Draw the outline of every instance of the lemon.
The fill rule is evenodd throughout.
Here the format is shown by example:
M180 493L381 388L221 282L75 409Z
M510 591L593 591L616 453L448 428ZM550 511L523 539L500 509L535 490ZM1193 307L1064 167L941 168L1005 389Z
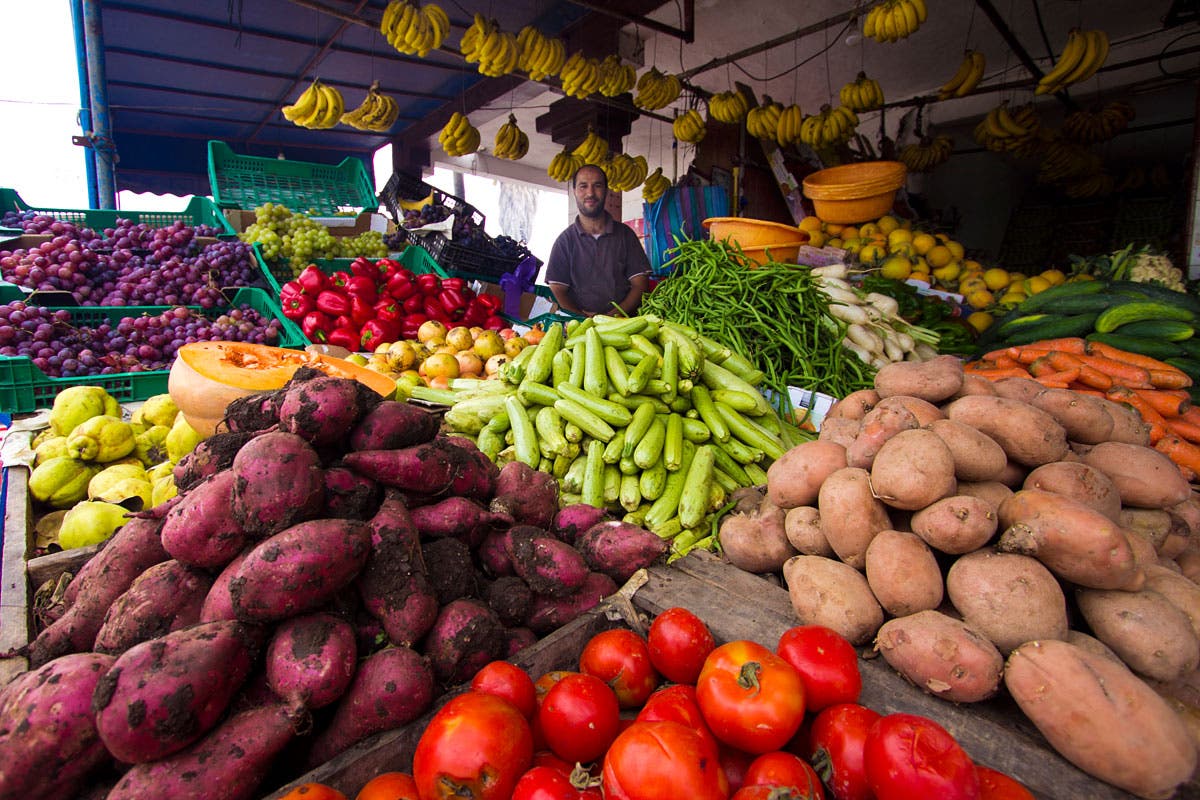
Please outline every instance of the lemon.
M890 215L884 215L876 222L877 226L885 235L896 229L900 226L899 220Z
M1040 277L1044 278L1053 286L1062 285L1066 280L1066 276L1061 270L1051 268L1042 272Z
M932 275L945 286L956 281L961 272L961 265L958 261L953 261L942 267L933 269Z
M1023 283L1027 277L1025 274L1018 272L1009 272L1009 285L1011 286Z
M983 311L976 311L968 316L966 321L972 328L981 333L986 330L994 323L994 319L991 314Z
M944 244L949 241L949 236L944 233L938 233L934 235L940 243Z
M842 233L845 226L840 224L832 223L825 223L823 228L825 233L832 237L837 236Z
M959 291L965 295L977 290L988 290L986 283L980 278L972 276L960 277L958 284Z
M1031 277L1022 282L1022 286L1027 295L1032 295L1037 294L1051 287L1052 284L1046 279L1040 275Z
M895 280L904 280L910 276L912 272L912 264L908 258L903 256L892 256L885 261L881 266L880 273L883 277Z
M969 270L983 272L984 268L980 262L966 258L964 261L964 267Z
M821 231L810 231L808 244L813 247L822 247L827 241L827 237L825 233Z
M993 294L985 289L982 289L973 291L964 298L971 307L977 309L981 309L989 307L995 303L995 299Z
M932 268L937 268L942 267L954 260L953 254L947 246L943 245L937 245L924 254L926 260Z
M913 237L911 231L899 228L890 232L887 237L889 246L893 246L903 243L912 245Z
M921 231L912 237L912 242L915 252L920 255L924 255L937 245L937 241L935 237L930 234Z
M862 239L858 238L853 238L851 239L846 239L843 244L842 247L852 254L858 254L864 243Z
M864 238L870 238L880 231L879 227L876 223L870 222L862 225L859 229L859 235Z
M842 227L840 234L843 239L848 241L852 239L860 238L862 235L860 230L857 226L847 225Z
M989 290L998 291L1007 287L1010 283L1009 273L1005 270L1001 268L993 268L986 270L983 274L983 278Z
M1018 288L1013 288L1006 291L999 299L999 303L1006 305L1018 305L1026 299L1027 295Z
M888 250L890 254L901 255L908 257L914 256L915 252L912 247L911 243L905 242L898 242L893 245L889 245Z
M817 216L805 216L800 222L798 226L800 230L809 231L809 232L820 231L822 228L822 222Z
M869 243L862 246L858 253L859 260L864 263L873 264L882 260L887 254L886 249L878 244L874 243Z
M965 250L962 244L954 240L946 240L945 245L951 252L956 259L963 259L965 256Z
M837 248L844 248L844 244L842 239L835 236L827 241L826 244L829 246Z

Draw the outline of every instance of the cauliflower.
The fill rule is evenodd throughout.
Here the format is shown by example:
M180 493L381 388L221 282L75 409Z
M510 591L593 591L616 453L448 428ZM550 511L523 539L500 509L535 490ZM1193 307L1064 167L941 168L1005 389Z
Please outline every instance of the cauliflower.
M1137 282L1155 283L1169 289L1181 292L1186 290L1181 271L1173 265L1170 259L1166 255L1156 254L1146 251L1137 254L1137 258L1130 271L1129 276L1130 280Z

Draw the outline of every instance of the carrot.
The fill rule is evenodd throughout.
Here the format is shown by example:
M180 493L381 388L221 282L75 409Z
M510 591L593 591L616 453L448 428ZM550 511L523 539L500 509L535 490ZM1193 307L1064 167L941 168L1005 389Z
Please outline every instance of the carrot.
M1021 348L1047 351L1054 350L1076 354L1082 354L1086 352L1087 341L1078 337L1061 337L1063 338L1046 339L1019 346Z
M1162 438L1167 432L1167 420L1152 406L1135 393L1133 389L1122 386L1113 386L1106 394L1106 398L1115 402L1124 403L1131 406L1138 411L1142 418L1150 427L1150 438L1152 443Z
M1175 396L1166 394L1157 390L1134 388L1133 391L1165 417L1179 417L1188 406L1187 401L1182 400Z
M1200 406L1192 405L1188 405L1181 414L1181 418L1194 424L1200 425Z
M1191 443L1176 435L1167 435L1158 440L1154 445L1156 450L1163 453L1183 469L1190 470L1193 474L1200 473L1200 446Z
M1190 442L1200 444L1200 425L1176 417L1165 419L1168 431L1185 439Z
M1100 371L1112 379L1113 383L1131 387L1150 388L1149 373L1147 369L1103 356L1085 354L1077 357L1084 364Z
M1061 371L1045 373L1039 375L1035 375L1034 379L1046 387L1061 388L1067 388L1074 381L1078 380L1079 376L1079 368L1073 368Z
M1105 397L1105 392L1088 386L1085 384L1075 381L1068 385L1068 388L1077 393L1103 398Z
M1087 343L1087 354L1096 355L1140 367L1147 370L1153 369L1179 372L1179 370L1166 362L1144 355L1123 350L1101 342L1092 341Z
M1036 378L1043 375L1052 374L1059 371L1051 362L1050 353L1048 352L1027 365L1029 373Z
M1113 384L1112 378L1085 361L1086 356L1058 351L1051 351L1046 357L1050 365L1057 371L1077 370L1077 381L1089 387L1103 391L1109 389Z
M1150 383L1157 388L1181 389L1192 385L1193 382L1190 376L1178 369L1172 368L1170 370L1152 369L1148 370Z

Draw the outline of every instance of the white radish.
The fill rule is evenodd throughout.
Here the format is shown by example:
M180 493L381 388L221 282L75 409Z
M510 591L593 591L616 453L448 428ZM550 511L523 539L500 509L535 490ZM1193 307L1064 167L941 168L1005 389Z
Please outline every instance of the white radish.
M828 311L829 315L846 322L852 324L864 325L870 322L867 312L864 307L856 305L830 304Z

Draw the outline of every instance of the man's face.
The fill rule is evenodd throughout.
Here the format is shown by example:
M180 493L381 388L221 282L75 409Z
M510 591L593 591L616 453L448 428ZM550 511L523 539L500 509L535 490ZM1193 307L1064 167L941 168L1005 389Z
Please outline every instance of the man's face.
M574 194L579 212L583 216L591 218L601 217L604 213L607 194L606 176L598 169L583 169L577 174L574 189Z

